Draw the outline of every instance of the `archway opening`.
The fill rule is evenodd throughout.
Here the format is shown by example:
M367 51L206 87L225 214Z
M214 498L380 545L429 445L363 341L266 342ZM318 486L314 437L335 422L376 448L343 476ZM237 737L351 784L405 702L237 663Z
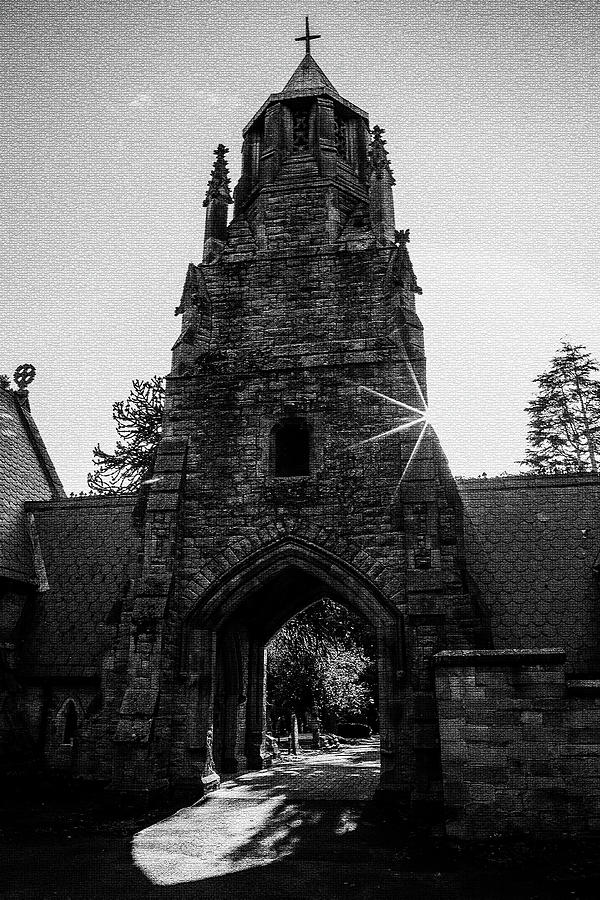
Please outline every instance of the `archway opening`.
M270 736L276 733L286 744L293 712L303 733L300 744L332 748L327 735L336 735L348 742L367 738L377 742L381 724L389 726L389 703L380 722L379 687L383 683L385 696L390 697L392 673L397 669L397 630L387 610L381 607L361 588L361 594L346 593L315 569L289 562L267 576L241 582L237 597L227 593L221 606L215 606L216 666L213 715L214 761L219 775L268 766L273 758Z

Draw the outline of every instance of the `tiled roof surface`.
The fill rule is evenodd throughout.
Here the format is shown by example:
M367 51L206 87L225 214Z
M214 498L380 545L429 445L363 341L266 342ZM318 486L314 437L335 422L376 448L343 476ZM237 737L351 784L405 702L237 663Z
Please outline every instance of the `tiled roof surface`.
M15 392L0 388L0 576L35 583L30 546L23 509L23 501L48 499L64 494L33 420L27 409L22 408Z
M284 87L282 93L285 94L301 94L307 92L318 90L324 87L337 92L327 77L310 54L306 54Z
M27 504L27 513L33 513L50 590L37 594L32 625L21 653L23 674L39 676L84 677L100 673L102 650L103 627L110 612L125 596L129 588L129 579L135 575L139 539L132 523L132 510L136 497L80 497L67 500Z
M591 475L537 476L458 480L458 486L465 508L465 534L468 566L491 612L495 646L499 648L564 647L568 654L568 665L575 671L600 670L600 606L594 566L600 547L600 477Z

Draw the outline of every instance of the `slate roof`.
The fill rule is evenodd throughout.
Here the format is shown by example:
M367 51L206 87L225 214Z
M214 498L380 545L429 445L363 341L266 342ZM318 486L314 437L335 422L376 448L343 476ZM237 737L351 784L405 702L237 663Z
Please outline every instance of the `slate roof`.
M20 656L22 663L19 670L25 675L35 677L49 676L78 678L99 675L103 648L104 626L109 613L116 610L127 594L136 571L139 537L133 526L132 512L136 497L132 496L80 497L42 503L27 503L26 512L33 515L50 590L37 594L31 622Z
M311 93L320 89L326 88L337 93L337 91L314 59L311 54L306 54L286 84L282 91L282 95L291 95Z
M23 509L23 501L47 499L64 496L64 492L30 412L26 392L17 392L0 388L0 576L28 583L36 583L30 544Z
M465 512L465 535L468 567L479 586L483 600L490 607L495 646L501 648L563 647L567 650L568 665L572 671L600 671L600 608L596 565L600 548L600 476L590 475L520 476L484 479L465 479L457 481Z

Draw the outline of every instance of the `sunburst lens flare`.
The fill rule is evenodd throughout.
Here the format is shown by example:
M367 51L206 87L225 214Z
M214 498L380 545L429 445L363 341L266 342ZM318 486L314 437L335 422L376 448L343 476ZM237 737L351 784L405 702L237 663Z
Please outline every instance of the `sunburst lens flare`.
M403 470L399 481L392 498L392 502L396 499L402 484L409 471L412 463L417 454L426 432L429 424L426 420L419 435L407 462Z
M382 440L390 436L409 429L426 421L422 418L413 419L386 431L365 439L347 447L346 449L349 450L355 449L366 444Z
M358 389L368 393L411 412L420 417L424 415L424 410L410 405L384 394L381 392L368 387L364 385L357 385Z
M422 414L423 417L431 427L435 430L435 424L440 418L439 413L439 409L436 409L435 405L428 404L427 408Z
M424 409L428 407L420 384L408 355L403 341L396 330L390 336L402 354L403 360L408 370Z

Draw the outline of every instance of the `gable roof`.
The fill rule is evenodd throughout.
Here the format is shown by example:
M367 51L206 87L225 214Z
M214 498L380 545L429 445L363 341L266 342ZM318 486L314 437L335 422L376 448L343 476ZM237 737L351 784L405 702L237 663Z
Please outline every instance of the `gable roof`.
M33 518L47 580L48 589L37 594L32 605L30 623L20 651L20 673L30 677L90 678L99 676L104 643L108 640L111 627L115 628L120 618L120 609L131 588L137 569L141 538L134 525L132 511L138 496L128 495L88 496L26 504L26 513Z
M28 500L41 500L64 496L64 491L30 411L26 392L0 388L0 576L30 583L36 582L28 533L23 508L24 502Z

